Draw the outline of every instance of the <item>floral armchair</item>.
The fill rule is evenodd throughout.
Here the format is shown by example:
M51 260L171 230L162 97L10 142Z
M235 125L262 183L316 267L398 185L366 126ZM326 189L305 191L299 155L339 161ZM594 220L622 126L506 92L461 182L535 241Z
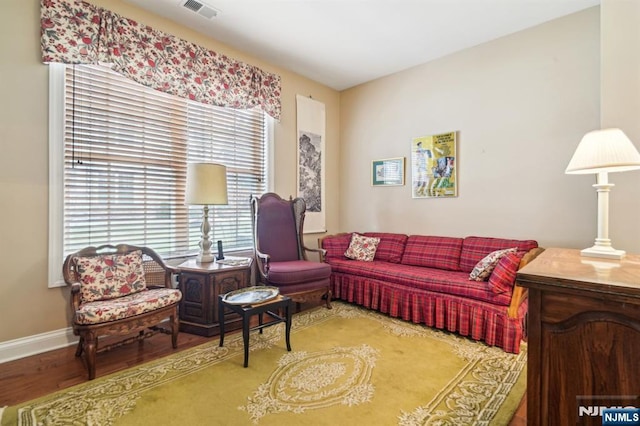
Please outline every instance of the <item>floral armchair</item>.
M159 332L171 335L172 346L176 349L179 326L177 307L182 296L180 291L173 288L171 276L177 270L165 264L161 257L149 248L121 244L116 246L108 245L97 247L89 247L67 256L63 266L63 275L66 283L71 286L71 306L73 314L72 326L75 334L80 337L75 356L85 355L90 380L95 379L96 361L96 354L133 341L139 341ZM99 348L98 336L113 335L130 336L119 341ZM159 327L158 324L169 318L168 327Z

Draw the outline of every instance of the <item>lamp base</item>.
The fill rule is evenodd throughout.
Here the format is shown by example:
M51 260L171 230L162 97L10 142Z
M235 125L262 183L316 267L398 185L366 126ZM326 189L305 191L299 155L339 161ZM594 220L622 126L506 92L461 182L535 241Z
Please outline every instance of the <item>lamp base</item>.
M612 259L621 259L625 256L626 252L623 250L617 250L612 247L594 245L592 247L581 250L581 255L587 257L605 258Z
M201 238L199 242L199 246L200 250L196 258L196 263L212 263L215 258L211 251L211 247L212 243L209 239L209 235L210 227L208 219L208 215L209 209L207 205L203 205L203 220L201 226Z
M196 258L196 262L199 263L210 263L214 262L215 258L216 257L212 254L208 254L199 253Z

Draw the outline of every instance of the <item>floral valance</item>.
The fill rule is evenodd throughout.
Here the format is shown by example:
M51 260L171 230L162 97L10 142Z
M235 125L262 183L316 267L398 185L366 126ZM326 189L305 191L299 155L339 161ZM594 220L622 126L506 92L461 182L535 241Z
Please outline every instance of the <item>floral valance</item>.
M168 93L204 103L227 107L246 109L258 107L276 119L280 118L281 104L280 100L281 86L280 76L206 49L197 45L120 16L103 8L78 0L41 0L41 43L43 63L56 62L71 64L106 64L113 70L146 86Z

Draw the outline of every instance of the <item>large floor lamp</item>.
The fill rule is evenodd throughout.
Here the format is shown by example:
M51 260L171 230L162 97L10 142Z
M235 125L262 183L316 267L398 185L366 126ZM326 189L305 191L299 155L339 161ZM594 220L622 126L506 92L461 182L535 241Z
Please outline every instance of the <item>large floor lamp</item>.
M208 217L209 215L209 205L224 205L228 204L227 191L226 167L220 164L208 163L187 163L187 178L185 196L185 204L190 205L203 205L203 217L201 227L201 239L199 243L200 250L196 260L199 263L210 263L214 261L214 256L211 250L212 243L209 238L210 225Z
M620 129L612 128L589 132L583 137L567 167L565 173L570 174L597 174L597 183L592 186L597 190L598 200L598 220L597 235L594 245L581 251L582 256L616 259L621 259L625 254L625 250L617 250L612 247L608 227L609 205L609 189L615 185L608 183L608 172L619 172L640 169L640 154L628 137Z

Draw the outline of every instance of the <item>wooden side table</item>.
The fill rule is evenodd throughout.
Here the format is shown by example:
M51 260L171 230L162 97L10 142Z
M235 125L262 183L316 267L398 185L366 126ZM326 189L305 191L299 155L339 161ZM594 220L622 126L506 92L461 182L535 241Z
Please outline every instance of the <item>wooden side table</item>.
M224 342L225 322L223 318L225 314L225 308L239 315L242 321L244 352L244 368L248 367L249 343L249 335L250 331L258 330L262 333L263 328L285 322L285 336L287 351L291 351L290 338L291 320L293 308L293 301L287 296L279 295L276 299L255 305L236 305L227 303L224 299L224 295L219 295L220 335L220 339L219 346L222 347ZM259 324L250 329L250 318L255 315L259 315ZM263 322L263 314L266 314L273 320L266 323ZM284 309L285 313L283 317L273 311Z
M640 363L637 358L640 351L640 255L628 255L621 260L617 260L583 257L578 250L549 248L517 273L517 284L529 288L528 355L527 378L527 423L533 425L555 425L559 424L602 425L602 419L598 412L600 406L640 407Z
M218 334L220 329L220 316L218 312L218 296L250 285L252 259L227 256L224 261L231 262L245 260L243 264L223 263L215 262L203 264L198 263L193 259L188 260L177 266L180 271L179 280L179 287L183 295L179 308L180 326L180 331L209 337ZM230 314L223 317L228 329L236 329L241 327L241 320Z

